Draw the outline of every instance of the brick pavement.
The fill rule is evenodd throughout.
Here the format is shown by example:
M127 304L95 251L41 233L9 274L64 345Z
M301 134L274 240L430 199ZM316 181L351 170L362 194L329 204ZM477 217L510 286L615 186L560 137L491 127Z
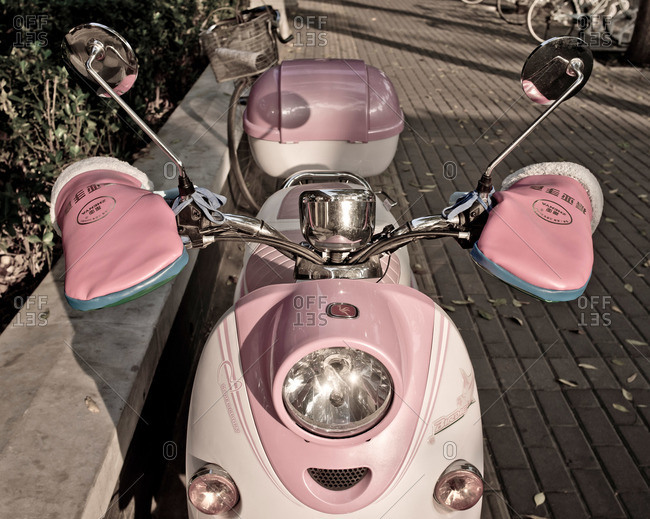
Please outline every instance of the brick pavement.
M545 304L515 291L476 268L467 253L450 241L423 242L411 248L412 261L422 290L437 301L456 307L451 316L465 339L476 370L485 431L487 490L483 517L640 518L650 517L650 429L650 384L650 335L648 269L650 207L647 196L650 161L647 151L650 138L650 71L631 67L608 68L597 64L587 87L555 113L496 170L497 180L522 166L541 161L570 160L586 165L600 179L606 200L603 219L594 236L595 259L593 275L584 297L571 303ZM525 28L506 25L498 18L492 1L472 7L455 0L364 0L302 1L293 25L301 30L285 58L316 57L360 58L388 73L398 91L407 122L393 165L373 182L396 196L404 219L439 212L453 191L471 189L488 162L538 115L541 109L523 98L518 80L522 64L535 45ZM447 181L442 173L444 163L454 164L458 173ZM543 491L547 501L536 507L532 496ZM451 301L472 297L473 305L454 305ZM479 316L479 308L496 316L490 321ZM503 298L508 303L495 306L494 301ZM633 397L632 402L624 397L623 388ZM558 379L570 380L574 387L563 384Z

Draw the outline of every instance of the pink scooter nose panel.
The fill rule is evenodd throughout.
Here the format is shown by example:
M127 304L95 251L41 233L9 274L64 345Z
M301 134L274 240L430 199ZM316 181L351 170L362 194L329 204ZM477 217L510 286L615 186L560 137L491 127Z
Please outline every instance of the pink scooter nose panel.
M116 305L147 293L175 276L187 262L187 255L177 232L175 216L163 198L140 187L140 182L127 173L106 169L85 171L68 180L59 190L55 203L55 216L62 233L66 265L65 294L72 307L87 310Z
M489 216L480 238L472 251L472 256L477 263L502 280L532 295L548 301L567 301L579 297L583 292L590 278L593 262L593 249L591 231L592 210L588 194L579 182L566 176L546 175L537 175L527 177L519 181L506 191L497 192L493 199L496 203Z

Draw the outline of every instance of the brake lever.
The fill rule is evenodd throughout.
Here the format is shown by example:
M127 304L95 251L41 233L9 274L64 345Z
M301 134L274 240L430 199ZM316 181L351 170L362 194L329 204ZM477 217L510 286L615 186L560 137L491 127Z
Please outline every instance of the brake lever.
M226 202L226 198L198 186L190 197L177 197L171 207L176 215L177 228L180 235L188 239L184 241L186 248L202 248L208 245L212 241L206 241L204 235L215 226L225 222L225 216L219 210Z
M207 231L212 224L208 219L204 217L201 211L196 205L194 201L180 210L176 215L177 229L181 239L186 238L183 242L187 248L203 248L209 244L205 242L203 232Z

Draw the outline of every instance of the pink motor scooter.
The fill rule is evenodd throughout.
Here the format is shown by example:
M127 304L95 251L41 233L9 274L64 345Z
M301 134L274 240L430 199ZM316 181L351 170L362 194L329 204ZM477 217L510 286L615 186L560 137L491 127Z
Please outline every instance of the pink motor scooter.
M254 156L263 169L288 181L266 201L256 218L219 212L224 198L193 186L175 155L162 145L181 170L179 190L173 196L153 193L143 172L112 158L83 159L61 173L52 193L52 218L62 233L67 266L65 293L73 308L92 309L117 304L140 296L172 278L186 264L186 248L203 247L217 240L236 239L257 244L246 253L233 306L224 314L205 345L194 382L187 436L188 513L190 517L307 518L448 517L479 518L481 512L483 451L480 409L472 365L460 335L445 311L417 290L404 245L419 239L454 238L485 269L512 286L549 302L578 298L588 284L593 260L591 234L602 212L602 193L591 172L573 163L550 163L530 165L505 179L501 191L494 193L490 177L495 166L555 108L584 85L593 67L588 47L575 37L546 41L531 54L521 74L525 90L533 100L552 106L491 164L473 191L456 194L440 215L421 217L400 226L363 177L383 172L392 159L403 119L392 84L382 72L359 61L325 60L287 62L266 72L252 88L244 118ZM113 89L135 75L135 60L127 43L112 30L91 23L71 30L64 46L70 64L125 106Z

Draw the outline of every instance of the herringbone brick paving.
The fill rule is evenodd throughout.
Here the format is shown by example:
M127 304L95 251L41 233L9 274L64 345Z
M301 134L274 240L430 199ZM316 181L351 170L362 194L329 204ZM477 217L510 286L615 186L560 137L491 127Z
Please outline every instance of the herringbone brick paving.
M650 208L648 204L650 120L650 70L596 65L588 86L556 112L496 170L497 179L533 162L567 160L586 165L600 180L605 197L604 217L594 236L595 261L592 278L584 297L571 303L544 304L513 290L478 269L465 251L450 241L423 242L411 248L412 262L422 291L453 310L450 314L463 335L474 364L481 402L486 452L484 517L639 518L650 517L650 431L650 361L650 335L648 269ZM385 71L397 87L406 122L394 164L373 183L397 198L402 220L439 212L454 191L472 189L484 167L542 111L522 96L518 78L524 60L536 45L523 27L508 26L498 18L492 1L471 7L455 0L302 1L292 23L298 36L285 58L318 57L359 58ZM542 491L546 502L536 507L532 496ZM475 303L465 305L451 303L471 297Z

